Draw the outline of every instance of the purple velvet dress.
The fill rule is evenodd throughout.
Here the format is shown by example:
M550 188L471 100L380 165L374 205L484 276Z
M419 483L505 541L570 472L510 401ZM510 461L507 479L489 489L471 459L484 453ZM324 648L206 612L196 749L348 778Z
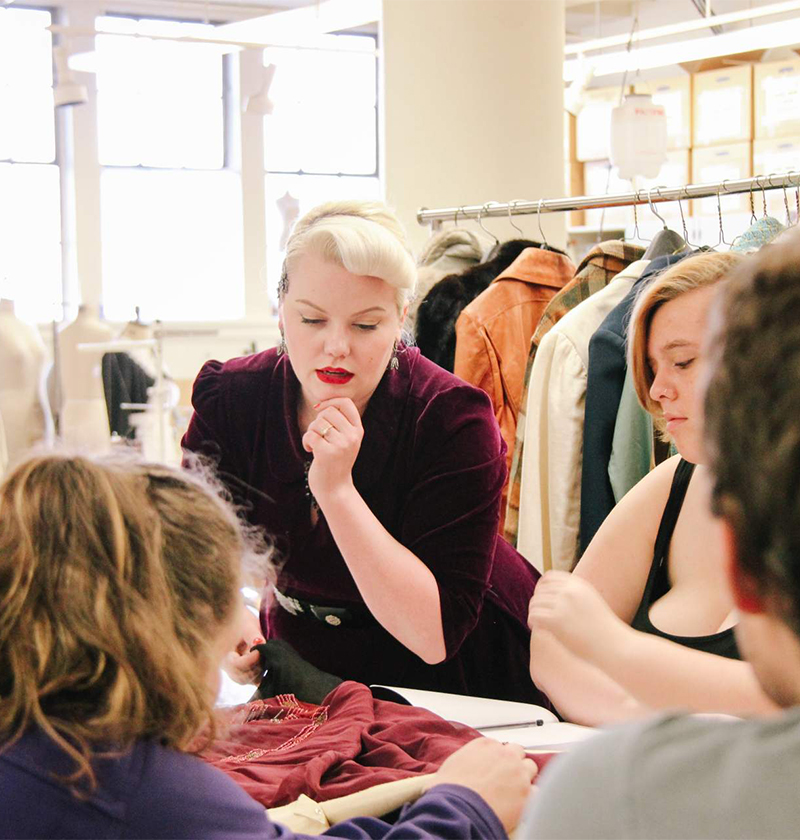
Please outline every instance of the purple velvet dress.
M302 656L320 668L346 679L534 702L544 701L529 679L527 608L537 577L535 570L497 534L500 495L505 477L505 448L487 394L434 365L413 348L399 354L400 369L386 372L363 414L364 438L352 472L355 487L387 531L431 568L439 587L447 657L443 664L427 665L372 620L360 626L334 626L305 615L293 615L274 602L261 616L265 637L286 639ZM253 524L262 526L274 541L279 554L278 588L283 595L316 605L366 610L363 601L322 514L313 526L304 477L308 455L303 449L296 417L300 386L287 358L273 350L223 363L212 361L203 366L193 389L194 416L182 444L187 450L209 454L217 463L218 472Z

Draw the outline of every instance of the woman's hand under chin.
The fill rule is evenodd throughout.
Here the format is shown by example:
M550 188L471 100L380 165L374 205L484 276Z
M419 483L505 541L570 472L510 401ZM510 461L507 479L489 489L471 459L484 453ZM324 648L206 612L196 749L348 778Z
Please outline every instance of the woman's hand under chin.
M323 507L326 497L342 488L352 487L352 470L360 449L364 432L359 412L352 400L348 398L332 398L318 403L314 408L318 413L301 439L303 447L314 456L308 475L309 489L319 504Z
M623 643L630 629L612 610L600 594L587 580L570 573L554 570L546 573L537 584L529 607L528 624L534 634L538 631L549 631L567 649L583 659L601 667L607 653Z

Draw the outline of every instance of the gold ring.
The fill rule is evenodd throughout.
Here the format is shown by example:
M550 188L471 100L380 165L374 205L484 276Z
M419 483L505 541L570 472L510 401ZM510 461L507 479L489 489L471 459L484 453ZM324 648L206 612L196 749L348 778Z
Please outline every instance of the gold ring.
M330 432L333 427L332 425L328 425L328 427L322 432L320 434L322 438L326 438L328 433Z

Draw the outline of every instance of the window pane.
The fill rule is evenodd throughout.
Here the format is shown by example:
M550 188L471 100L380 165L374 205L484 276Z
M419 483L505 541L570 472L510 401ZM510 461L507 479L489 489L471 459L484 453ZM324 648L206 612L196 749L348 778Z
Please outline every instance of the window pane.
M277 302L277 289L284 254L281 245L284 223L277 202L287 192L299 201L300 208L298 218L318 204L327 201L339 199L372 199L377 200L382 197L379 178L267 174L266 179L267 272L269 293L274 302Z
M58 167L54 165L2 163L0 167L0 296L14 300L19 317L34 322L44 322L61 318L62 284L59 173Z
M52 87L52 44L50 32L45 29L51 22L50 13L42 11L0 8L0 160L39 162L52 162L55 157L55 136Z
M277 48L265 49L264 64L275 64L276 70L270 90L270 98L275 106L273 114L265 118L265 168L270 171L360 174L374 173L377 167L376 98L376 79L375 38L331 35L319 40L320 45L330 48L321 50Z
M99 161L106 165L212 169L222 168L224 161L224 140L222 54L216 46L200 44L187 44L114 34L103 34L96 37L97 60ZM98 28L114 33L177 34L189 35L209 31L206 25L164 21L98 18Z
M104 312L111 320L129 320L139 305L144 320L224 320L244 317L244 279L242 237L242 200L238 176L231 172L135 171L110 169L102 173L101 199L103 254Z

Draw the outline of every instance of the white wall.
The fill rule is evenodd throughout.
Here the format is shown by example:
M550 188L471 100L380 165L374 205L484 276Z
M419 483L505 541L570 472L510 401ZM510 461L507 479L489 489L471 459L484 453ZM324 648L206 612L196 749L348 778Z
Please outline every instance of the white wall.
M399 212L417 251L429 233L415 221L419 206L434 208L519 199L554 198L564 196L563 121L563 88L564 0L383 0L382 47L384 54L385 96L385 185L387 201ZM545 214L541 222L549 243L562 246L566 238L566 214ZM485 225L503 238L516 234L506 220L486 220ZM534 216L515 219L530 238L539 238Z

